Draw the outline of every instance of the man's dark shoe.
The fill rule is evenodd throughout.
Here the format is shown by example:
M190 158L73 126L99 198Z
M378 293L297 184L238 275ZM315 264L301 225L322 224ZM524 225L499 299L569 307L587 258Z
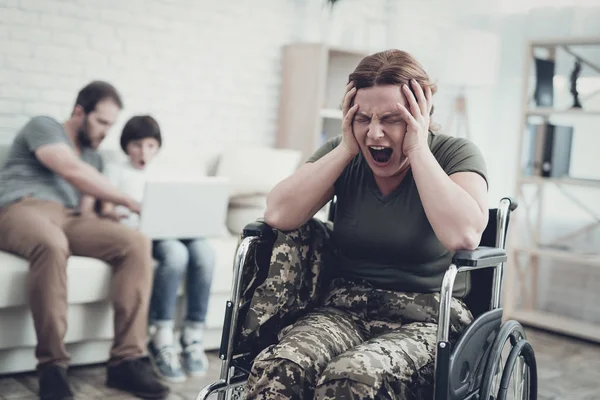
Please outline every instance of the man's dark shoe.
M71 400L75 398L69 385L67 377L67 371L65 367L54 365L48 365L40 368L39 373L39 394L40 400Z
M168 386L163 385L154 372L149 360L145 358L140 358L131 360L125 360L116 365L107 367L107 380L106 384L108 387L118 389L132 394L140 398L147 399L162 399L167 397L170 391Z

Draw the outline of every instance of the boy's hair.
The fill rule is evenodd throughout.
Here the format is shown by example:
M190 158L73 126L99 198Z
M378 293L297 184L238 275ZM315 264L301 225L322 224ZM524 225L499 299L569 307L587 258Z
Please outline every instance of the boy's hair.
M105 99L111 99L121 110L123 107L123 103L120 95L113 85L107 82L101 81L92 81L80 90L76 99L75 106L80 105L86 114L88 114L96 108L97 103Z
M121 147L126 154L127 152L127 146L130 142L147 138L153 138L157 140L159 144L159 148L162 144L162 139L159 125L155 119L148 115L138 115L129 119L123 128L120 140Z

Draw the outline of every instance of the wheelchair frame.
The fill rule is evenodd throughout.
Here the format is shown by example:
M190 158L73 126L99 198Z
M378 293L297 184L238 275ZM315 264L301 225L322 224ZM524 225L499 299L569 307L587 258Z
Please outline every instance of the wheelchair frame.
M519 378L525 363L529 368L527 393L520 392L522 399L537 399L537 370L533 349L527 341L523 327L516 321L508 321L502 324L502 290L504 274L504 263L508 260L505 246L510 212L517 208L517 204L513 199L506 197L501 200L498 208L489 211L491 216L495 215L495 247L481 246L472 251L456 251L441 285L434 373L434 400L449 400L504 399L509 389L510 378L515 368ZM219 356L222 362L219 380L204 387L195 399L202 400L216 392L219 400L240 397L233 390L238 391L247 380L248 371L236 374L234 347L241 304L241 284L242 270L247 256L253 246L275 240L274 230L264 223L255 222L246 226L234 260L233 282L230 299L226 304L226 312ZM473 321L463 332L453 348L449 340L450 312L454 282L458 273L472 272L493 268L492 292L488 310L474 317ZM509 341L513 345L503 370L499 369L504 345ZM494 380L502 372L502 376L496 397L492 393ZM519 394L515 386L515 395Z

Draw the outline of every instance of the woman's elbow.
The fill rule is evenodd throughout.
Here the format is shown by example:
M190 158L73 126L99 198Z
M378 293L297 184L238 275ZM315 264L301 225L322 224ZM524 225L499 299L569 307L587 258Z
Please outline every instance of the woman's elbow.
M265 211L263 216L264 220L267 224L273 228L277 228L280 223L279 213L276 212L273 208L269 207L267 207Z
M461 250L475 250L479 246L482 236L483 230L471 229L467 229L460 234L456 234L446 240L443 244L448 250L453 252Z
M277 229L281 231L288 231L293 229L296 227L293 223L293 221L290 221L289 215L287 216L282 212L280 208L276 208L267 206L263 216L265 222L272 228Z
M462 228L459 234L454 235L454 240L451 240L450 244L450 248L452 251L463 250L475 250L480 244L483 233L488 223L488 212L480 214L477 219L470 224L470 226Z

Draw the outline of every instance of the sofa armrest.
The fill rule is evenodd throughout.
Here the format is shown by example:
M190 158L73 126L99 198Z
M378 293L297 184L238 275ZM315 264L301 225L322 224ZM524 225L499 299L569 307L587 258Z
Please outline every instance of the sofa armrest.
M276 236L276 230L270 226L265 222L261 220L258 220L253 222L246 225L243 230L243 237L248 237L250 236L257 237L264 240L274 240Z
M479 268L492 267L507 261L507 255L506 250L501 248L481 246L474 250L462 250L456 251L453 257L453 264L459 267L462 266Z

